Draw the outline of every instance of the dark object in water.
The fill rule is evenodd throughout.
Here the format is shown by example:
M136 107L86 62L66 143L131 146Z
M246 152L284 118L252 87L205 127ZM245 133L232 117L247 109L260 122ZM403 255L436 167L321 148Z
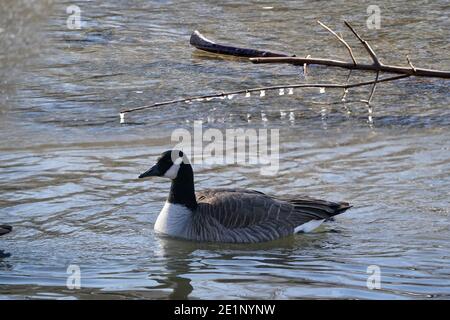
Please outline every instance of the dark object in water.
M0 225L0 236L8 233L12 231L12 226L6 225Z
M3 258L7 258L11 256L11 254L3 251L4 250L0 250L0 259Z
M191 35L190 40L190 44L198 49L213 53L243 57L293 57L296 55L290 55L282 53L268 51L266 50L260 50L245 48L236 47L227 45L217 44L203 36L199 31L195 30Z

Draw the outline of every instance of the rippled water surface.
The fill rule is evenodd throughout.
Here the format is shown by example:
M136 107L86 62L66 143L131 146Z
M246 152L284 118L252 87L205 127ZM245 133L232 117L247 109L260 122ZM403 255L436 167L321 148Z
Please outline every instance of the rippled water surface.
M196 28L210 38L242 45L313 56L348 59L345 49L315 22L319 19L336 29L355 47L355 54L363 61L367 55L342 25L344 18L353 22L384 61L406 66L406 53L416 66L450 70L448 33L450 8L447 1L387 1L381 4L381 30L367 30L365 23L367 3L356 1L329 2L289 1L229 1L223 4L182 1L80 1L82 30L69 30L66 25L68 2L7 0L0 3L0 222L14 225L14 231L0 239L0 249L5 257L0 259L0 298L225 298L232 299L261 298L356 298L361 299L450 298L450 224L449 220L450 168L450 121L448 81L436 79L406 79L378 86L374 101L373 123L368 123L367 108L361 103L340 104L341 90L297 89L294 95L280 97L268 92L266 97L177 104L127 115L127 124L119 125L118 110L191 95L295 82L344 82L349 72L311 66L306 81L297 67L282 65L254 65L245 61L200 53L189 46L189 35ZM174 146L170 136L175 128L191 129L193 121L202 120L204 128L280 128L280 169L276 177L261 176L259 166L195 165L197 189L213 187L247 187L276 195L299 194L351 202L355 207L313 233L257 245L200 244L170 239L153 233L153 224L169 190L168 180L139 181L136 176L153 162L159 153ZM71 263L81 266L81 290L66 289L67 268ZM381 269L381 290L367 289L367 268L373 264ZM367 99L369 88L351 90L347 100ZM372 78L354 71L351 81Z

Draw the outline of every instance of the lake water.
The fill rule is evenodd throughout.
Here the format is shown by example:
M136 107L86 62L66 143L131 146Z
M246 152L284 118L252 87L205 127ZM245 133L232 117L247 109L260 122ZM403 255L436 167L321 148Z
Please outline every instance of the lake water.
M345 48L315 22L319 19L343 34L361 61L369 58L341 22L346 18L370 41L383 62L405 65L407 53L416 66L448 70L450 66L448 32L450 25L448 1L381 1L381 30L366 29L367 3L357 1L321 2L297 1L232 1L222 4L181 1L68 1L0 1L0 222L14 225L14 231L0 239L0 249L11 256L0 259L0 299L32 298L85 299L95 298L284 299L322 298L379 299L450 298L450 120L448 80L413 78L378 85L374 100L373 124L368 121L368 109L363 103L340 104L341 90L297 89L293 95L257 97L173 105L126 115L126 124L119 124L119 110L186 96L276 84L310 82L345 82L348 71L311 66L306 80L298 67L283 65L255 65L243 60L200 53L188 45L191 32L197 29L209 38L225 42L298 54L348 59ZM161 179L137 180L138 174L152 165L159 153L175 146L170 134L177 128L191 129L195 120L202 121L204 128L270 128L280 129L280 168L276 177L260 175L260 166L194 165L197 189L216 187L246 187L277 195L307 194L314 197L351 202L355 207L313 233L262 244L248 245L204 244L175 240L155 234L152 227L168 193L169 182ZM74 3L81 8L82 29L68 30L66 8ZM68 265L78 265L81 272L81 289L70 290L66 286ZM368 268L380 268L381 289L367 288ZM350 90L347 100L367 99L369 87ZM373 75L354 71L350 81L373 79Z

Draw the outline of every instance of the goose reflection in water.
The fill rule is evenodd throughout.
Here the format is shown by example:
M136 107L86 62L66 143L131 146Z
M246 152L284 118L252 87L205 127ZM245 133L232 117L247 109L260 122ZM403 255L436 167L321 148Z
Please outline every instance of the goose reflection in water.
M292 264L299 255L308 254L307 252L320 250L326 247L337 245L330 242L327 234L339 232L332 230L326 230L322 228L313 233L306 235L298 235L263 243L243 244L208 243L182 240L159 234L155 237L156 247L155 255L165 261L165 272L149 274L149 278L157 281L161 284L151 288L158 290L171 289L168 299L183 299L196 298L195 290L201 290L194 285L197 274L208 275L208 286L214 287L221 286L223 290L227 290L227 283L249 281L255 276L262 272L266 273L275 265L279 268L293 269ZM232 275L225 272L226 266L237 265L243 270L237 274ZM296 280L296 285L309 285L310 281L301 277ZM221 265L220 270L214 266L218 261ZM274 288L273 298L276 298L276 288Z

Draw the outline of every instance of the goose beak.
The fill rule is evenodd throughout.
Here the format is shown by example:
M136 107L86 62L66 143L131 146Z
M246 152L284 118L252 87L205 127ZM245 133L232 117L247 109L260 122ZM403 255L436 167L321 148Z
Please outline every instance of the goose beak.
M141 174L140 174L138 178L142 178L156 176L160 176L160 171L158 165L154 165L154 166L150 168L150 169L145 172Z

